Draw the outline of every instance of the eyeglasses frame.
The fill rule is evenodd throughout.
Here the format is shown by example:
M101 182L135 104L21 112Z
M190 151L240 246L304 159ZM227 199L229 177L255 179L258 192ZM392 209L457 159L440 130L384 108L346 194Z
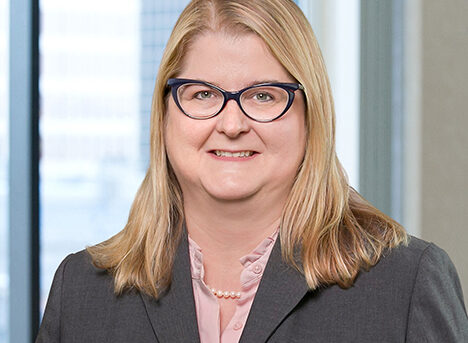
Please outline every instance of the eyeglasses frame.
M213 118L222 112L229 100L235 100L244 115L257 122L266 123L276 120L283 116L290 108L295 98L295 91L300 90L304 91L304 87L298 83L262 83L246 87L238 91L230 92L208 82L198 80L179 78L169 78L167 84L171 89L171 93L174 100L179 109L187 116L196 120L203 120ZM281 88L287 91L288 95L288 101L286 106L282 113L272 119L264 120L255 119L245 112L240 101L241 95L247 90L255 88L263 87L266 86L272 86ZM178 89L182 86L189 83L202 84L213 88L219 91L223 96L224 100L222 105L217 112L209 116L202 118L193 116L185 112L178 100Z

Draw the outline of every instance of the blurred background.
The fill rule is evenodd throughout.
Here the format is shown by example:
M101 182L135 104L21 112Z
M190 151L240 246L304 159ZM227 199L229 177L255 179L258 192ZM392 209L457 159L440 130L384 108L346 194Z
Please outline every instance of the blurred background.
M147 168L149 151L149 122L152 91L162 51L177 17L188 1L126 0L0 0L0 343L33 341L55 270L66 255L101 241L120 231L125 224L131 202ZM447 251L458 269L466 297L468 293L468 231L465 226L468 221L468 137L466 133L468 97L468 2L464 0L297 0L313 27L323 51L334 92L337 120L337 150L352 185L379 208L402 223L411 234L436 243Z

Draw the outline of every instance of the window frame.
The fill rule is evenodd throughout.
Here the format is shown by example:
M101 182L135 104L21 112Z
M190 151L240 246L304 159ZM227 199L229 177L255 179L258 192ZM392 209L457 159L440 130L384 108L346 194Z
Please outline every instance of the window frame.
M9 192L8 204L9 220L8 224L9 240L9 342L27 342L34 341L39 327L39 170L39 0L10 0L9 43Z

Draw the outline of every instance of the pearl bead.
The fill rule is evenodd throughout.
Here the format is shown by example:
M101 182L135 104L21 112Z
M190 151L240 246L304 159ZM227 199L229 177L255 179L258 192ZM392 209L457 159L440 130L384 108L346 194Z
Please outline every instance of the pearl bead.
M208 285L206 285L208 289L212 292L213 295L218 297L219 298L223 298L227 299L231 298L233 299L240 298L241 296L241 292L229 291L216 290L215 288L212 288Z

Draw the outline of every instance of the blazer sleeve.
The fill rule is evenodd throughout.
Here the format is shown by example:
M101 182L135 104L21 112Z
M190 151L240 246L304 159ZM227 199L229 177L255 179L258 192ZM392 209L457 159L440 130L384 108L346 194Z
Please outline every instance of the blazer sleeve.
M407 334L407 343L434 342L457 343L468 342L468 320L464 303L461 284L454 266L447 254L441 249L431 243L421 255L414 285L409 312Z
M69 260L73 254L71 254L64 259L57 270L54 277L41 325L35 343L57 343L61 341L60 337L61 315L62 309L61 311L64 273Z

